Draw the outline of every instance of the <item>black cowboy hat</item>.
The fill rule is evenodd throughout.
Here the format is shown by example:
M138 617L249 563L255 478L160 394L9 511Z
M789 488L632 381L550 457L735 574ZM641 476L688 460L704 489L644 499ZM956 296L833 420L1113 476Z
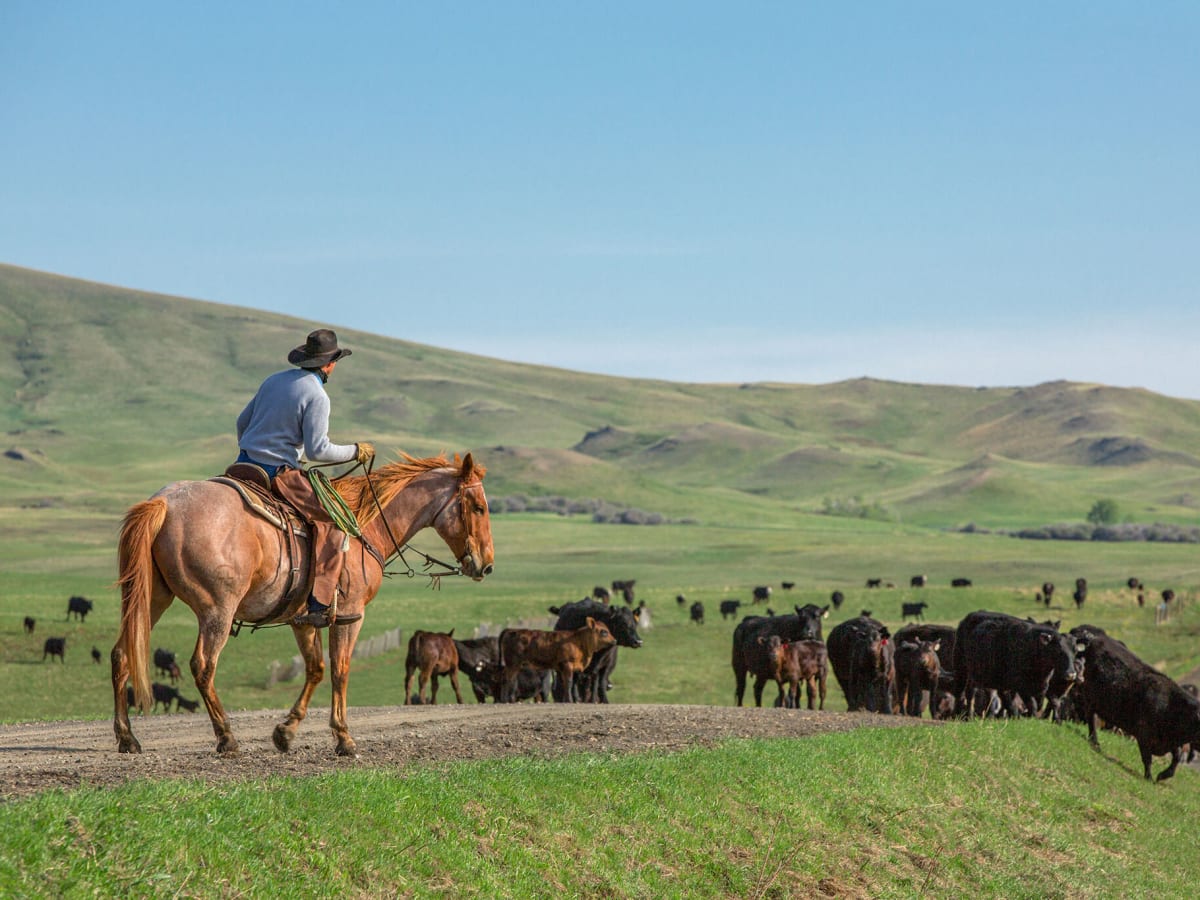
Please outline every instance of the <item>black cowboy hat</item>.
M350 349L338 348L336 333L329 329L316 329L309 334L304 345L294 348L288 355L288 362L302 368L319 368L330 362L352 354Z

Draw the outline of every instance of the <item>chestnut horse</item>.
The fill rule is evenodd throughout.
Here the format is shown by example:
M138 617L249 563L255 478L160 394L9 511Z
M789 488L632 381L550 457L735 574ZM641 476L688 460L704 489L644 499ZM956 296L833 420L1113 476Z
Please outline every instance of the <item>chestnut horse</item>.
M301 541L300 560L289 561L282 533L275 525L247 510L240 495L229 486L210 481L175 482L128 510L118 543L122 611L119 637L111 653L115 730L119 752L142 752L130 726L125 683L131 678L139 706L150 707L149 645L151 629L177 596L196 614L200 633L189 665L217 736L217 753L236 753L238 746L214 686L218 658L235 622L262 624L287 623L305 607L303 597L280 610L291 566L307 572L307 549ZM483 470L468 453L462 460L405 458L382 466L371 475L338 479L335 486L357 518L364 538L385 556L396 553L415 533L431 525L455 555L462 573L479 582L492 571L494 558L488 507L482 484ZM332 704L330 722L339 755L355 755L355 744L348 731L346 699L351 656L363 618L335 623L329 629ZM276 726L272 739L279 750L286 753L324 671L320 635L312 625L291 625L307 669L304 687L284 722ZM352 537L342 576L343 595L369 604L381 585L384 567Z

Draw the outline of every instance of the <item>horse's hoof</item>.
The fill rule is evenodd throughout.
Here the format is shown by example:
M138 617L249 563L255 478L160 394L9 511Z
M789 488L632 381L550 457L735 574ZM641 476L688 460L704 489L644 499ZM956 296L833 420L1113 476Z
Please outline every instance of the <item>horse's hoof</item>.
M127 741L118 741L118 753L141 753L142 749L139 742L135 739Z
M339 743L336 749L336 754L341 757L358 758L358 754L356 749L356 745L353 742Z
M222 756L234 756L239 755L240 751L237 741L231 737L221 739L218 743L216 752Z
M281 724L276 726L273 732L272 738L274 745L279 752L284 753L289 752L291 743L293 736L293 732Z

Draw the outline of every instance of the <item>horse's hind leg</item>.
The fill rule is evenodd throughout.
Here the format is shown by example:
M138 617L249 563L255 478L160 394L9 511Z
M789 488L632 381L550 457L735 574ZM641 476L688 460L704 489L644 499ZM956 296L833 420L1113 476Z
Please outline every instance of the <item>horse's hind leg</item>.
M129 718L129 705L126 685L130 677L130 663L122 642L118 641L110 653L110 658L114 703L114 730L118 743L118 753L141 753L142 749L132 730ZM151 583L150 610L150 626L151 630L174 599L174 595L156 573Z
M281 752L288 752L300 722L304 720L313 693L324 677L324 665L322 647L319 630L309 625L293 626L293 632L305 664L305 682L300 695L283 723L277 724L272 735L275 747Z
M221 754L232 754L238 752L238 744L232 733L227 716L216 692L214 682L220 652L228 639L233 615L215 611L215 607L206 614L200 617L199 635L189 664L198 690L209 714L217 740L217 752Z

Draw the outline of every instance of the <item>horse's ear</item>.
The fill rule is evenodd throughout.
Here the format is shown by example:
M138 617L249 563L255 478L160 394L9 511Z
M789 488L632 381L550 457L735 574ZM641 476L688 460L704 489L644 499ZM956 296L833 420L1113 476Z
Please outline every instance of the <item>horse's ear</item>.
M473 456L469 451L462 460L461 471L461 477L465 479L470 477L474 469L474 463Z
M454 633L455 628L453 628L448 632L447 637L452 637Z

